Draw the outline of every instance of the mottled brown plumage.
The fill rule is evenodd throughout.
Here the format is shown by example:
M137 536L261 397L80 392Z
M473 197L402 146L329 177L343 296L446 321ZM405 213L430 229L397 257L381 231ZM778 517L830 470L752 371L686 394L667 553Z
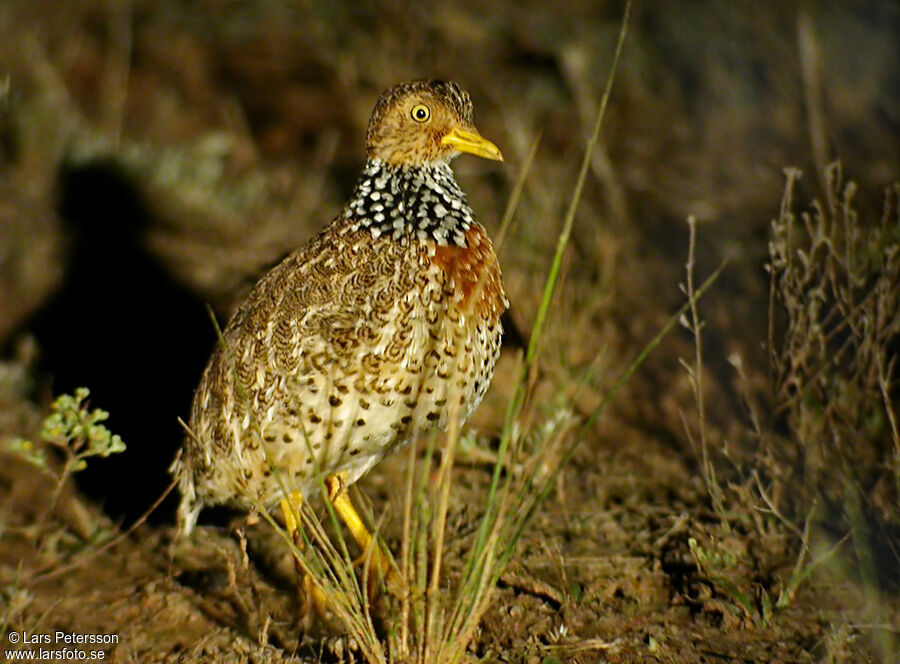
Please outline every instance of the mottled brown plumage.
M354 482L385 456L429 429L446 427L452 411L464 421L479 404L490 383L502 333L500 317L507 306L498 261L485 230L475 220L448 164L461 151L500 160L499 150L474 130L470 97L453 83L416 81L397 86L381 96L374 110L367 134L367 164L351 200L339 216L304 247L289 256L259 282L224 330L224 343L214 351L196 392L190 419L191 432L172 468L181 490L180 523L188 533L204 505L228 504L252 511L258 504L270 508L287 498L283 489L308 495L316 489L316 469L326 476L340 475L346 485Z

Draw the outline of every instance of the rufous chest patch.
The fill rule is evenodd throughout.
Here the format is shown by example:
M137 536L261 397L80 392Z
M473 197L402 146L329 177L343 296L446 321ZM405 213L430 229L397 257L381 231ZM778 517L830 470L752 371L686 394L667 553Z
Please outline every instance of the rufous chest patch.
M449 245L435 247L433 261L448 277L461 308L469 308L480 317L487 318L490 324L495 324L508 306L503 287L499 263L491 242L484 229L477 224L470 227L466 234L467 247Z

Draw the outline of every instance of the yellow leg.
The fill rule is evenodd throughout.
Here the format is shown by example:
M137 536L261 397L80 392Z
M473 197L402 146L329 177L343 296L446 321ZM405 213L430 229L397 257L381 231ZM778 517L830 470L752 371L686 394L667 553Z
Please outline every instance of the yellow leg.
M368 530L353 505L346 490L345 482L346 474L340 473L327 477L325 482L330 500L336 512L344 522L352 536L362 549L365 555L371 550L371 571L381 575L390 586L397 578L389 555L384 552L375 538ZM374 590L374 584L370 584L370 590Z
M301 492L295 491L290 493L289 497L281 500L280 505L286 529L292 540L297 544L299 528L296 518L299 514L303 499Z
M302 494L298 491L290 492L289 497L281 500L280 505L287 532L296 547L302 551L306 546L300 531L300 527L297 520L303 500ZM311 607L310 602L322 617L326 615L327 600L322 589L315 584L312 578L301 566L299 561L295 556L295 561L298 571L302 576L302 584L305 602L304 613L309 616Z

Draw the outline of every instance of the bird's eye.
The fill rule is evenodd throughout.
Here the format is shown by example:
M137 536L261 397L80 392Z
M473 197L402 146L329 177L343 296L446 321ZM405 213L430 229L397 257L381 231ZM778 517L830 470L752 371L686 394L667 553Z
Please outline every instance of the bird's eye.
M412 107L411 116L413 120L419 123L427 122L431 116L431 112L428 106L421 104Z

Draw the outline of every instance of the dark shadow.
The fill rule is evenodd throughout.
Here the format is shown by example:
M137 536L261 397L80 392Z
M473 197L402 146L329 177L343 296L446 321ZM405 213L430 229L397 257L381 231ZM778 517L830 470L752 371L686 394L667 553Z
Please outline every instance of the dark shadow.
M72 243L62 288L27 326L40 343L41 374L46 376L53 394L70 393L79 385L91 389L90 404L111 412L107 426L122 437L128 448L123 454L89 460L85 470L77 474L79 488L101 504L109 515L132 523L155 501L169 484L167 469L184 435L176 418L187 419L192 393L216 339L204 302L174 280L142 245L143 235L150 218L146 205L128 176L111 161L98 161L64 168L59 177L59 210ZM178 495L175 490L151 518L155 522L171 520Z

